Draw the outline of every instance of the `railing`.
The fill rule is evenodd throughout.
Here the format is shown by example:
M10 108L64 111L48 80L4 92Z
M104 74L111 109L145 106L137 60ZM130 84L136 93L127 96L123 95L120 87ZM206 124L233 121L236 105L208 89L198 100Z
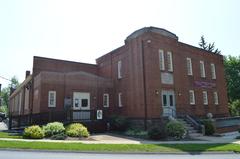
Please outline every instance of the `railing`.
M64 122L83 121L91 121L96 120L96 110L66 110L62 111L50 110L49 112L45 112L41 113L24 115L9 115L9 126L10 130L12 127L19 127L31 125L35 124L42 125L43 125L49 122L59 121L60 122Z
M176 117L176 109L171 107L164 107L163 110L163 116L166 117L170 117L168 116L175 117Z
M203 124L202 126L202 123L197 118L192 116L193 115L189 115L192 114L187 110L183 108L179 108L181 109L178 109L177 114L177 116L183 118L192 125L195 129L204 134L205 132L205 128Z

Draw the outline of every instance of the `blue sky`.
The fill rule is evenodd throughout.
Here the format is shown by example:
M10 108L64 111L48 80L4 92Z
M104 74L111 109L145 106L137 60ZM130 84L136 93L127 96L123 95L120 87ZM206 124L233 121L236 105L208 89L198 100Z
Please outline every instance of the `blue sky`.
M208 42L215 42L216 46L221 50L223 55L227 55L240 56L239 40L240 34L240 0L234 0L169 0L165 1L159 0L123 0L119 1L109 0L89 0L85 1L77 0L0 0L0 75L9 78L16 75L20 82L24 80L26 70L32 70L33 56L39 56L91 63L95 63L95 59L100 56L124 44L124 40L129 34L137 29L147 26L152 26L164 28L174 33L179 37L179 41L197 46L201 35L204 35ZM8 82L0 78L0 82L6 87Z

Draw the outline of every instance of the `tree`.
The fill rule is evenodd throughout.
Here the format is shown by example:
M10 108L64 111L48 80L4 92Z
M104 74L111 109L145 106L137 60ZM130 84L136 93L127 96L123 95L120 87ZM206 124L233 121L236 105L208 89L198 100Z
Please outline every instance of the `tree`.
M199 45L200 47L201 48L207 51L209 51L216 54L221 54L221 51L217 48L216 50L215 47L215 43L213 42L214 43L210 43L208 44L205 39L203 35L202 35L200 39Z
M12 77L10 81L11 81L9 85L8 86L8 87L3 88L1 92L1 98L3 99L2 104L4 106L8 106L9 98L11 90L12 89L16 89L19 85L19 84L18 80L16 76Z
M229 102L231 103L236 100L239 99L240 99L240 57L228 56L229 57L224 57L224 61L225 73L227 83L227 87Z

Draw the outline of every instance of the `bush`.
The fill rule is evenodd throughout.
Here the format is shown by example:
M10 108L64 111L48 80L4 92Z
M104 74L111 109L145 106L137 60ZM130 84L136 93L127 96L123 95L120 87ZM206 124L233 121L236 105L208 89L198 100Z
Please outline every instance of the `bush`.
M65 129L63 125L63 123L57 122L51 122L53 123L48 123L47 125L43 127L44 132L47 137L50 137L57 134L65 133Z
M121 116L120 116L115 115L111 117L110 121L111 125L111 129L114 130L121 131L125 131L127 129L128 125L128 121L125 117Z
M71 137L89 137L89 133L86 127L79 123L74 123L69 125L68 125L66 129L66 134Z
M38 125L35 125L28 127L24 129L23 137L25 138L32 139L42 139L44 136L44 132Z
M205 135L213 135L215 132L215 128L212 121L210 120L204 120L203 123L205 127Z
M68 136L64 133L59 133L61 134L56 134L52 136L51 137L52 140L65 140L67 137Z
M164 130L165 129L163 129L158 126L155 126L151 127L148 131L148 136L150 139L157 140L166 138L166 134Z
M232 116L240 116L240 99L233 101L230 103L229 104L229 109Z
M186 133L186 129L183 124L178 121L174 120L169 121L166 125L166 132L168 136L173 137L176 139L181 139L185 137Z
M148 136L148 132L140 129L136 129L132 128L130 129L129 129L125 132L124 133L125 135L139 138L147 138Z

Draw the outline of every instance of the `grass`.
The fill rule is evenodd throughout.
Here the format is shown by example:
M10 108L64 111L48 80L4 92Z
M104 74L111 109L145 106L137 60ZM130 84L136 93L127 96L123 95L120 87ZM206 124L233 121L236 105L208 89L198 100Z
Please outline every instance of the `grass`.
M16 135L10 135L9 133L5 132L0 132L0 138L7 138L20 139L22 138L22 136Z
M0 139L0 148L27 149L48 150L55 150L76 151L90 151L111 152L194 152L199 151L197 152L210 151L229 151L240 152L240 145L238 144L142 144L138 145L132 144L93 144L71 143L44 142L38 141L34 142L18 141L1 141Z

